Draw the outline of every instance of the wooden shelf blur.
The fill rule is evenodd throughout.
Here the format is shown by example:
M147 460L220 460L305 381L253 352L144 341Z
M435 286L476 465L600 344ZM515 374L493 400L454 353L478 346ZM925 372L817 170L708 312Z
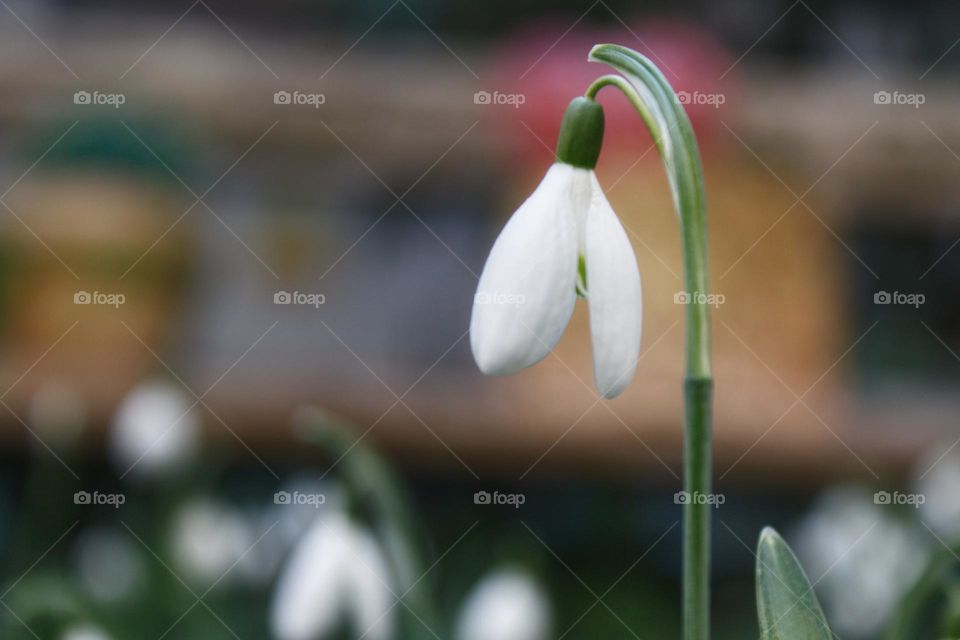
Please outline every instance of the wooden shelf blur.
M645 280L645 354L632 389L613 402L597 401L592 387L586 318L580 308L556 356L509 380L483 378L470 367L436 366L401 402L362 366L330 371L326 376L230 375L204 399L215 414L205 421L213 438L247 456L238 439L265 455L295 452L285 424L294 407L308 402L346 415L381 445L413 468L431 467L464 475L541 478L560 473L642 478L671 484L680 473L682 327L671 295L679 288L676 231L664 222L670 199L659 169L610 195L645 242L637 250ZM960 405L906 396L892 408L873 405L854 392L847 364L835 360L856 338L838 315L843 293L830 274L843 248L811 217L788 218L776 233L790 234L792 253L768 246L748 247L793 198L746 150L729 141L725 154L707 165L715 274L744 261L716 286L731 302L716 311L716 473L721 482L818 483L840 476L900 473L922 449L943 436ZM328 131L363 133L350 138L359 157L377 157L379 173L432 163L461 133L478 108L465 98L477 89L452 59L428 58L400 46L389 53L392 64L419 71L399 78L382 72L384 51L351 53L350 72L326 83L322 119L310 108L292 109L288 120L262 144L291 155L341 145ZM230 34L214 25L209 32L186 27L174 30L122 82L129 102L176 114L243 150L273 118L273 91L314 88L320 75L350 43L250 41L281 81L254 59ZM730 127L780 171L808 185L876 119L871 87L840 77L791 75L788 82L743 64L747 100ZM168 24L90 24L60 31L50 45L82 73L82 83L44 54L26 68L17 55L0 55L0 127L14 127L69 109L72 92L89 86L108 90ZM884 198L960 197L953 167L936 137L920 130L914 117L908 125L884 128L863 140L858 162L841 164L824 191L808 198L827 221L842 220L858 192ZM0 380L13 387L3 402L23 417L38 383L65 370L63 356L8 352L0 361ZM86 390L94 423L103 426L132 380L112 378L110 362L92 357L72 370ZM928 82L924 122L950 145L960 150L960 131L954 114L960 90ZM423 374L389 361L368 363L399 394ZM471 136L457 152L479 162L500 145L490 136ZM22 29L11 29L0 45L7 53L39 45ZM7 443L21 440L25 429L12 415L0 413ZM182 375L197 393L206 388L201 376ZM892 108L885 117L903 119L914 116ZM142 372L158 367L145 355ZM389 111L390 119L364 116ZM809 396L796 397L816 382Z

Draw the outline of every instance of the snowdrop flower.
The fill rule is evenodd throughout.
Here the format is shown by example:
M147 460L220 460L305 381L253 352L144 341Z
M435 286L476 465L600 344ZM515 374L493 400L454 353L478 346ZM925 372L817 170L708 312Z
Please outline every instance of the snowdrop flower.
M97 627L89 626L76 626L68 629L61 635L61 640L111 640L109 635Z
M514 373L545 358L558 342L572 314L578 293L588 300L596 386L609 399L622 393L634 375L641 337L641 283L635 256L626 233L603 193L594 171L603 137L603 114L601 106L589 98L576 98L567 109L559 137L556 163L551 166L539 186L511 217L492 248L479 280L470 323L471 347L478 366L485 374L502 375Z
M548 598L541 586L526 572L511 567L494 571L482 579L469 595L459 615L457 623L456 640L547 640L550 636L550 606Z
M388 562L378 544L370 534L353 523L342 512L319 517L293 551L280 577L273 599L270 625L273 636L279 640L316 640L335 634L343 618L349 618L357 637L373 640L387 640L395 636L392 614L394 600L390 584Z
M951 444L945 444L929 452L917 466L915 473L915 492L924 499L919 508L922 520L949 543L960 539L960 497L957 490L960 485L960 453L950 449Z
M883 627L897 604L918 578L929 558L931 550L926 536L897 517L890 508L877 504L868 490L853 486L832 488L817 500L811 512L802 523L796 536L798 555L814 580L830 622L843 637L866 638L874 637Z
M134 540L126 531L122 532L112 527L99 526L80 532L76 543L74 564L78 581L86 594L96 601L105 604L115 604L136 595L145 585L147 572L138 548Z
M111 449L117 465L125 471L129 470L139 476L169 475L181 469L194 459L199 450L200 424L196 409L191 407L192 403L179 389L162 382L148 382L136 388L124 399L116 413L111 434Z
M235 580L241 571L238 567L236 576L232 570L246 558L258 539L251 523L238 511L222 503L206 498L198 498L188 502L179 509L174 518L170 543L172 557L178 573L183 575L191 582L203 586Z

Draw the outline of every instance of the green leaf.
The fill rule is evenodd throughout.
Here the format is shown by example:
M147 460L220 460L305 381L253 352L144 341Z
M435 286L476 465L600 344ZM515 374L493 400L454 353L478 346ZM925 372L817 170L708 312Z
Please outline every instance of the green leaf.
M790 548L774 529L767 527L762 532L758 543L756 571L758 616L762 640L831 640L833 636L807 577Z

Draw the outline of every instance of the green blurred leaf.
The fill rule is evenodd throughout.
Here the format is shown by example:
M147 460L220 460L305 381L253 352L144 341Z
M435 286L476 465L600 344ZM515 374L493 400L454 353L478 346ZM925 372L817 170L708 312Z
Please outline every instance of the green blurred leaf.
M758 543L756 573L757 603L760 629L762 640L829 640L833 637L818 601L803 570L790 548L774 529L767 527L762 532Z

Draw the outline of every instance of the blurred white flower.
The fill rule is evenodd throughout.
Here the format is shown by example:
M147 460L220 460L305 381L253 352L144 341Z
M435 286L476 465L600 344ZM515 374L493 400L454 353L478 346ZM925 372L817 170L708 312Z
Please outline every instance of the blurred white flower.
M842 636L857 638L872 637L882 629L896 605L921 574L931 553L928 538L897 516L895 510L888 506L875 504L873 493L861 487L844 486L830 489L821 496L799 527L795 537L797 553L821 599L832 627Z
M353 558L352 565L346 576L347 607L355 623L355 631L371 640L386 640L393 637L393 620L391 616L395 597L390 586L388 559L374 538L362 529L355 529L352 548Z
M923 496L924 501L920 508L920 515L924 522L948 543L960 540L960 451L949 448L953 445L948 444L931 451L917 466L915 473L915 490L918 495Z
M129 393L116 412L111 433L111 448L116 464L125 472L130 469L132 476L146 476L169 475L190 464L198 454L201 427L196 407L191 408L193 402L178 388L162 382L155 381L142 384Z
M81 532L77 539L75 550L75 564L78 580L85 592L94 600L106 603L114 603L130 595L145 582L145 570L137 543L128 532L106 527L96 527Z
M209 586L217 582L228 584L241 576L241 571L234 569L250 551L258 537L248 519L240 512L224 504L205 498L198 498L187 503L179 509L174 518L170 543L172 557L178 574L199 585Z
M393 598L387 561L375 539L341 513L330 513L318 518L295 548L282 572L273 597L270 622L273 635L279 640L317 640L335 632L343 619L349 619L356 635L373 640L387 640L395 636L392 612Z
M60 640L111 640L110 636L100 629L92 626L77 626L69 628L60 636Z
M490 573L473 588L459 614L456 626L456 640L548 640L551 633L551 608L548 596L540 584L524 571L512 568L503 568Z

